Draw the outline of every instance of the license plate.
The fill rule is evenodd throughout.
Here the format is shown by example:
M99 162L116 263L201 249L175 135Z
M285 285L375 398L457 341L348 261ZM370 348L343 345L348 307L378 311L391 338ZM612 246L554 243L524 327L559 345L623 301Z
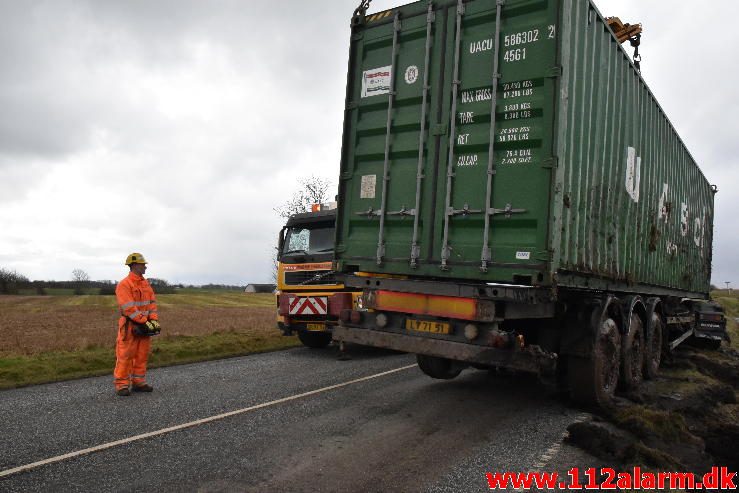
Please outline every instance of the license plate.
M326 324L314 323L308 323L306 329L309 331L324 331L326 326L324 325Z
M450 324L441 322L428 321L411 319L406 319L405 324L406 329L411 331L424 332L436 334L450 334Z

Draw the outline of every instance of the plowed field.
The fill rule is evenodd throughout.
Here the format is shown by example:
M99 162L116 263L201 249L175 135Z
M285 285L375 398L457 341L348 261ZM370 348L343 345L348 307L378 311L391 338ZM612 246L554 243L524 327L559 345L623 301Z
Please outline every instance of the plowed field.
M96 347L114 347L119 316L114 296L0 296L0 353L31 355L43 352L59 350L71 351ZM275 327L274 297L270 294L249 294L234 292L201 292L192 294L159 295L159 317L163 328L162 339L174 336L198 336L221 332L241 332L260 337L280 337Z

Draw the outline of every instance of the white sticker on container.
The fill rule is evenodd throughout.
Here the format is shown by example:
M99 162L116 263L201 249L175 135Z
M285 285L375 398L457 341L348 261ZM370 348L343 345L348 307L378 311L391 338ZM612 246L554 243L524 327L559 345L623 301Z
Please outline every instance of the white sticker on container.
M516 259L519 260L530 260L530 252L526 252L520 251L521 252L516 252Z
M363 98L390 93L391 88L392 70L392 66L386 66L368 70L363 72L361 96Z
M680 216L681 222L681 235L686 236L688 232L689 222L689 214L688 205L685 203L681 203L681 212Z
M360 199L370 199L375 198L376 194L376 175L365 175L361 177L360 194Z
M410 85L415 83L417 81L419 74L419 70L417 66L411 65L406 69L405 74L405 82Z
M640 170L641 158L636 156L636 150L632 147L627 147L627 160L625 186L626 190L634 202L639 202Z

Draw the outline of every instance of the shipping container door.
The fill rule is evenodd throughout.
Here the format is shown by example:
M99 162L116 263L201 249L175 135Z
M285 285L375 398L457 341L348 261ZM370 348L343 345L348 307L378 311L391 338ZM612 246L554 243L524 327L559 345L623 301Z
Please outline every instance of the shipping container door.
M553 96L558 72L556 65L557 11L558 2L510 0L500 7L493 1L477 0L456 6L448 24L449 47L445 90L450 96L445 107L449 133L443 147L443 163L439 168L439 186L437 190L435 256L441 270L458 273L458 277L484 277L493 280L511 280L528 271L533 282L542 282L548 257L547 242L551 171L556 162L552 157Z

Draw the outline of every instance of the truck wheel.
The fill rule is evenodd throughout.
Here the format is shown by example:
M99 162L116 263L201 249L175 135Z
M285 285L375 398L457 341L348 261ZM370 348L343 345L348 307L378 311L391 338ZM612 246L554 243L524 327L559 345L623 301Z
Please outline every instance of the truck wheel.
M607 317L601 324L593 346L591 357L587 358L572 356L568 358L568 378L571 397L577 402L583 405L604 408L611 404L619 378L621 347L621 338L619 330L614 320Z
M311 348L320 349L327 347L332 340L331 333L327 332L314 332L303 330L298 331L298 339L306 346Z
M628 334L622 339L622 347L621 376L620 383L624 389L629 390L637 388L642 381L644 362L644 331L642 319L635 313L632 313L630 323Z
M463 366L459 363L449 359L445 358L417 354L416 357L419 368L427 375L433 378L446 380L453 379L461 373Z
M652 329L649 335L646 339L645 348L643 374L645 379L652 379L657 376L659 367L661 362L662 346L662 322L661 318L657 313L653 313L651 323Z

